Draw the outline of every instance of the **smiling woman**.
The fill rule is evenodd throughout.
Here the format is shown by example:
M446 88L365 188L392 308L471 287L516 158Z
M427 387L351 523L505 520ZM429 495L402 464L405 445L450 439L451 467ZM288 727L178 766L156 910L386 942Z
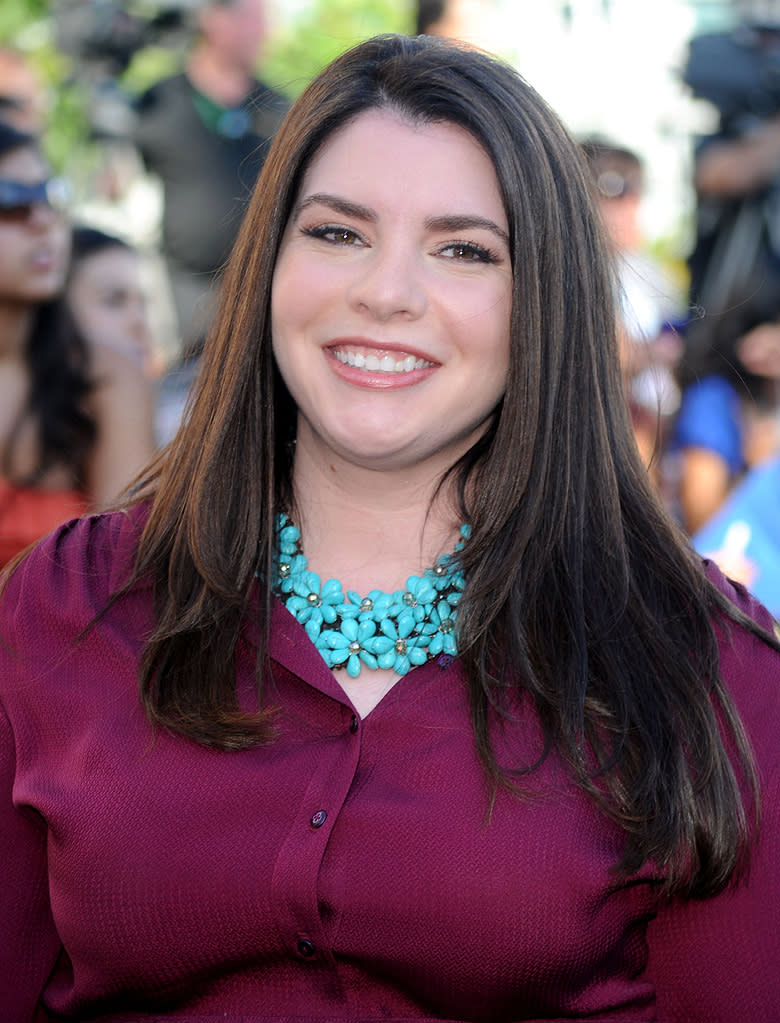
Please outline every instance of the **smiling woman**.
M295 493L311 493L309 476L325 460L337 467L339 481L353 469L374 467L420 480L416 513L406 503L404 531L417 515L413 532L419 535L430 498L430 485L476 443L503 394L508 371L512 276L507 220L495 171L486 153L465 130L449 123L417 124L390 110L371 110L357 116L324 145L305 173L296 207L284 233L274 276L271 332L276 363L298 410Z
M190 412L173 442L149 467L122 511L73 522L23 560L7 578L0 606L0 861L8 865L0 902L0 1001L15 1019L337 1021L401 1020L716 1023L772 1018L780 999L777 959L780 655L768 612L695 555L657 501L635 446L621 387L612 271L579 147L538 95L509 67L481 52L432 38L387 36L358 45L322 72L292 108L271 149L225 275L221 303Z

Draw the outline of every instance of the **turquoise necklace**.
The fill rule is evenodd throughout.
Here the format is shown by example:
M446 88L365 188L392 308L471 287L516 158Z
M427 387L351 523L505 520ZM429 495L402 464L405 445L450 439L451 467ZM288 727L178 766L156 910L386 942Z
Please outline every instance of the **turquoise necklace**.
M300 532L283 512L277 519L277 548L273 589L296 619L300 622L330 668L343 669L354 679L364 666L370 669L393 669L399 676L441 654L455 656L457 652L455 626L457 606L466 581L461 570L453 570L454 555L442 555L434 566L421 575L408 577L405 588L389 593L374 589L364 598L351 589L344 595L341 581L331 578L323 584L317 574L308 570L307 561L302 552ZM455 552L461 551L470 533L470 526L464 525Z

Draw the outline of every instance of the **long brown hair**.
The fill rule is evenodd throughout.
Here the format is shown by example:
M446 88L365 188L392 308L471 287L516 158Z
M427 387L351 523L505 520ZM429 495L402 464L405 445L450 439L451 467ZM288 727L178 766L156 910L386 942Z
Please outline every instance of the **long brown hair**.
M298 100L274 141L230 261L195 400L177 438L151 469L135 496L151 499L150 513L139 546L135 578L152 579L158 621L144 653L140 679L142 698L153 720L203 743L229 750L272 739L271 712L248 716L238 711L234 657L257 574L261 644L257 653L257 683L261 708L272 597L269 588L275 514L290 500L295 408L273 364L269 317L271 283L279 246L302 176L314 153L335 131L366 109L387 106L416 121L458 123L478 140L494 163L510 226L514 273L511 364L506 392L489 431L452 471L472 534L462 558L468 581L458 625L458 643L468 676L475 741L492 784L513 786L523 775L499 770L488 739L490 716L501 711L507 693L525 693L536 707L550 744L567 761L574 779L625 829L625 871L652 857L666 868L669 888L705 894L724 886L745 846L748 827L738 776L756 791L747 744L720 674L712 619L732 617L752 627L706 579L695 556L655 498L636 450L623 399L616 341L612 274L579 148L544 102L512 69L488 55L436 39L387 36L360 44L325 69ZM720 714L740 755L732 765L718 730Z

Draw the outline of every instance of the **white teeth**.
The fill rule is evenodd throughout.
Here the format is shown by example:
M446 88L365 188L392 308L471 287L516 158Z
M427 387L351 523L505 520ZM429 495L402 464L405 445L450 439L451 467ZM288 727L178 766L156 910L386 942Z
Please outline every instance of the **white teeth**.
M407 373L417 369L423 369L434 364L424 359L417 359L411 355L397 361L389 355L385 355L381 359L374 355L367 355L336 349L334 353L337 359L345 365L374 372L393 374Z

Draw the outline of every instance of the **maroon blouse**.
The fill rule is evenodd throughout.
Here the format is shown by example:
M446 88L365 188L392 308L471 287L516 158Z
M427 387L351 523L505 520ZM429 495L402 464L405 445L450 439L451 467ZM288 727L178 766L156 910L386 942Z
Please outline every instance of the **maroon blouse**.
M44 541L13 575L0 607L0 864L0 1019L13 1023L54 1020L296 1021L434 1020L478 1021L565 1020L730 1023L780 1020L780 868L778 788L780 753L780 657L739 629L722 646L723 668L752 739L765 784L765 819L747 881L706 902L657 907L657 877L650 866L628 880L613 873L622 836L573 785L552 755L530 776L525 799L500 794L490 818L482 772L475 753L459 663L443 658L409 672L362 721L297 622L280 605L275 609L269 699L278 709L278 740L261 749L221 753L164 732L154 735L138 702L136 676L139 653L151 625L150 592L141 588L113 608L77 644L73 641L121 581L139 532L128 513L79 519ZM508 765L529 765L542 749L535 715L520 704L515 722L493 732L500 761ZM241 698L250 700L252 624L237 672ZM764 625L771 624L765 611L721 578L721 587Z

